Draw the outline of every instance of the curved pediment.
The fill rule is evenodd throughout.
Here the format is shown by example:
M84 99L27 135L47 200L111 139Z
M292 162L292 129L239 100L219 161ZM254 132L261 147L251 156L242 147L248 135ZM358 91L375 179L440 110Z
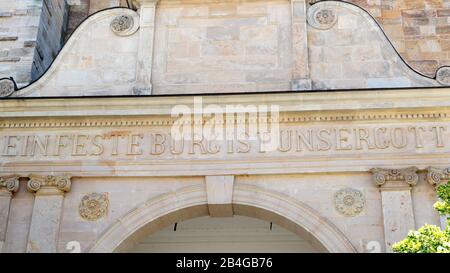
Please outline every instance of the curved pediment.
M439 86L448 84L448 67L438 71L438 80L419 74L405 63L374 19L364 10L354 5L337 1L318 2L311 6L302 1L231 1L219 4L206 1L150 1L141 4L138 12L124 8L108 9L92 15L79 26L45 74L35 82L12 93L12 97L93 96L168 94L252 92L306 90L356 89Z

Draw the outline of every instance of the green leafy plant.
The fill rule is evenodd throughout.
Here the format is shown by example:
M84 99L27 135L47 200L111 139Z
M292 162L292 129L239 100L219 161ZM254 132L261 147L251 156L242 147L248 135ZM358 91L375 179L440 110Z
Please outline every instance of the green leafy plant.
M437 202L434 204L434 208L442 215L447 217L447 219L449 219L450 213L450 184L447 183L447 184L439 186L437 190L438 195L441 200Z
M410 231L405 239L393 245L393 251L399 253L450 253L450 227L448 224L445 230L433 225L426 225L416 231ZM434 207L442 216L446 216L449 221L450 209L450 183L438 186L437 193L441 201L434 203Z

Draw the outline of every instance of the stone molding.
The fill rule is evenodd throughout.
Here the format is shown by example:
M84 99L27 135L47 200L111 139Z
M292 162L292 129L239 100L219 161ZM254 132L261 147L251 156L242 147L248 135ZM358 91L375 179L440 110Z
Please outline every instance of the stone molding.
M373 174L374 183L379 187L383 189L384 188L388 189L390 188L394 189L398 189L406 187L412 187L418 184L419 178L418 173L417 175L418 168L414 167L408 167L410 168L398 169L392 169L374 168L369 171ZM403 182L401 183L391 183L393 182Z
M278 120L270 118L266 120L246 119L228 120L224 119L215 124L224 124L232 122L237 124L267 121L270 122L277 121L281 123L316 122L345 121L360 121L383 120L391 120L395 119L408 120L435 119L443 119L450 118L450 113L443 112L421 113L395 113L391 114L387 113L381 114L360 114L348 115L344 114L334 115L286 115L280 116ZM109 121L61 121L47 121L43 122L29 121L16 121L0 123L0 128L16 129L27 128L80 128L95 127L99 128L104 127L132 127L155 126L164 126L176 124L189 124L188 122L175 122L171 117L158 117L158 119L148 120L135 120L125 121L116 119ZM193 120L190 124L194 124L196 120ZM208 119L204 119L203 122L207 120Z
M427 175L426 179L429 184L436 188L442 184L447 183L450 179L450 167L448 168L442 169L433 167L429 167L425 170L427 171Z
M27 188L30 192L34 192L38 195L62 195L66 192L69 192L71 187L71 175L65 175L57 176L51 175L43 176L30 174Z
M0 195L2 195L4 193L8 195L11 195L15 193L19 190L19 176L17 175L11 175L13 176L8 176L0 177Z

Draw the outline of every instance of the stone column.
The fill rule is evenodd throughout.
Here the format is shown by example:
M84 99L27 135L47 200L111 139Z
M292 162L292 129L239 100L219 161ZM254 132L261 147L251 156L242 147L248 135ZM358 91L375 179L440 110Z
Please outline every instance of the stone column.
M8 223L10 208L11 199L14 193L18 191L19 187L19 176L8 176L6 177L0 177L0 253L2 252L4 243L6 238L6 232Z
M62 213L64 194L70 190L71 184L71 176L42 176L30 175L27 187L29 191L35 193L35 198L31 222L27 246L27 252L36 253L53 253L57 252L57 247L61 217Z
M429 184L433 186L435 190L441 185L447 183L450 179L450 168L442 169L430 167L428 168L427 169L427 180ZM440 225L442 229L445 229L447 225L447 216L443 215L441 216L440 217ZM437 201L439 201L439 199L437 196Z
M382 205L386 252L392 252L392 246L393 244L402 240L406 237L409 231L415 229L415 221L411 194L411 190L418 182L417 168L411 167L412 168L400 169L383 169L377 168L371 170L375 184L380 188Z
M293 63L293 72L291 84L292 90L308 90L312 89L309 71L307 28L307 4L305 0L291 0L292 28L292 41Z
M139 40L137 67L136 74L137 72L136 83L133 92L136 95L150 95L152 92L152 72L153 52L154 44L155 22L155 18L156 6L159 0L139 0L140 27L139 32L140 37Z
M209 213L211 217L233 217L232 199L234 182L234 176L229 175L227 176L205 176L208 207Z

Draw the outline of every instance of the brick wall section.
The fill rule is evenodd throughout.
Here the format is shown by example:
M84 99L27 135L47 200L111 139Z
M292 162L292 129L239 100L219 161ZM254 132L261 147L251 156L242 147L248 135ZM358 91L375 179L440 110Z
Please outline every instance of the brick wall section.
M5 77L14 77L19 86L25 85L31 81L31 70L39 25L42 6L42 1L34 0L16 0L12 1L0 0L0 78Z
M67 2L69 5L69 17L67 31L65 35L65 39L67 40L80 23L86 18L90 15L96 12L107 8L116 7L127 7L127 0L68 0Z
M38 33L37 36L37 42L33 65L31 73L32 80L37 78L42 75L56 57L64 43L63 39L66 32L68 13L68 8L66 1L56 0L44 0L41 15Z
M65 41L69 38L71 34L77 27L89 14L90 0L73 0L71 1L67 1L69 6L69 15L67 27L67 31L65 35Z
M450 65L450 0L348 0L347 2L353 3L368 10L377 20L382 26L386 33L402 56L413 68L420 72L433 77L439 67L446 65Z

